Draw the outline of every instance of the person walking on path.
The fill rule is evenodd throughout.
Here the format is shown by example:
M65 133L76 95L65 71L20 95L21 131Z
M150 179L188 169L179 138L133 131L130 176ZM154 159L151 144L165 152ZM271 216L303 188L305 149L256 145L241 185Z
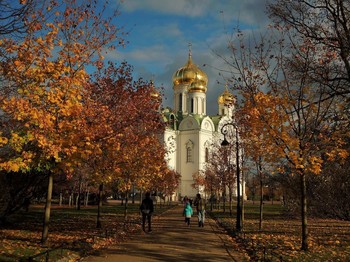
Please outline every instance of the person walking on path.
M182 218L179 219L184 208L181 202L158 216L153 215L152 222L153 234L145 234L138 231L135 231L122 241L95 252L89 256L81 259L80 262L113 262L117 261L128 262L157 262L164 261L173 262L177 261L198 262L246 262L251 261L248 255L227 232L223 229L210 217L206 217L206 228L196 227L192 227L190 231L187 226L184 226L184 222Z
M95 252L89 256L81 259L80 262L113 262L117 261L128 262L157 262L166 261L173 262L177 261L196 262L249 262L251 261L246 251L239 246L235 239L228 235L226 230L222 229L209 215L205 221L205 228L184 226L184 222L182 218L179 219L184 208L181 202L179 204L157 216L153 214L152 221L152 226L153 230L152 234L144 234L141 229L134 232L122 241L116 244L110 245L105 249Z
M182 202L183 202L184 207L186 207L187 203L189 203L189 200L187 196L184 197Z
M196 197L194 205L196 206L197 213L198 217L198 226L200 227L204 227L205 215L205 201L202 197L201 199L201 195L198 193Z
M189 227L190 225L190 221L193 214L193 210L190 204L190 202L187 202L183 212L183 214L185 217L185 222Z
M140 207L140 210L142 214L142 228L145 233L145 226L146 220L147 218L148 226L148 232L150 232L152 231L151 222L152 215L154 211L154 206L153 201L150 196L150 194L151 193L147 192L144 199L143 200Z

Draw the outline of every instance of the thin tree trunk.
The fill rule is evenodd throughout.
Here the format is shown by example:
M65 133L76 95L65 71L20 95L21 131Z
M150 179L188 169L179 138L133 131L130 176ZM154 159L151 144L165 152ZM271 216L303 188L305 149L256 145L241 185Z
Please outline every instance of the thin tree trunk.
M62 206L63 200L63 195L61 191L60 193L59 202L59 206Z
M89 206L88 205L89 201L88 203L89 199L89 189L87 189L85 200L85 206Z
M263 178L261 162L261 157L259 157L258 168L258 172L260 180L260 201L259 222L259 230L262 230L263 216Z
M226 185L224 182L223 195L223 213L227 212L226 211Z
M233 192L232 193L233 189L232 191L232 186L230 183L229 190L229 205L230 209L229 210L230 212L230 216L232 216L233 206L233 202L232 198Z
M78 200L77 206L77 210L81 210L81 190L82 178L83 177L79 176L79 182L78 189L78 193L77 202Z
M48 185L46 202L45 209L44 221L43 228L41 243L44 244L48 243L47 242L49 226L50 217L51 205L52 196L53 184L53 175L51 171L48 178Z
M102 226L101 221L101 213L102 205L103 189L103 185L102 183L99 187L99 195L98 210L97 219L97 223L96 227L99 228L103 227Z
M241 205L241 217L242 229L244 229L244 211L245 207L244 203L245 189L245 179L243 170L244 170L242 165L242 173L241 171L242 177L242 195L241 202L242 200ZM242 164L243 166L243 162L242 160Z
M274 203L274 192L272 187L271 192L271 202L273 206Z
M210 189L211 195L210 210L211 211L213 211L213 199L214 201L213 192L213 186L212 177L211 180Z
M72 192L69 196L69 207L71 207L73 199L73 194Z
M263 216L263 181L261 177L260 179L260 202L259 207L260 205L259 218L259 230L262 230Z
M126 220L127 219L128 209L128 199L129 191L127 191L126 194L125 202L124 207L124 219Z
M308 251L308 234L307 215L307 206L306 187L306 180L304 171L301 171L301 207L302 227L302 245L301 249L305 251Z
M132 188L132 204L136 203L135 202L135 186L133 183Z

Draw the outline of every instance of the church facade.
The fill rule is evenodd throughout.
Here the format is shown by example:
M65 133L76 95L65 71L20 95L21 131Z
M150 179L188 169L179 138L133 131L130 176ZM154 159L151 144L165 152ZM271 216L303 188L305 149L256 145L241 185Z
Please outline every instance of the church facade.
M205 164L208 159L213 143L218 143L222 140L221 127L226 123L232 121L235 101L234 95L229 92L227 88L218 98L218 114L213 116L207 115L206 110L206 96L208 81L207 74L198 67L192 60L192 55L190 50L187 63L175 72L172 77L174 102L173 109L167 108L163 110L164 121L168 124L164 136L164 142L169 150L167 162L169 167L181 175L181 181L175 196L176 199L181 199L185 196L192 198L198 193L203 193L203 188L194 188L193 174L197 173L205 168Z

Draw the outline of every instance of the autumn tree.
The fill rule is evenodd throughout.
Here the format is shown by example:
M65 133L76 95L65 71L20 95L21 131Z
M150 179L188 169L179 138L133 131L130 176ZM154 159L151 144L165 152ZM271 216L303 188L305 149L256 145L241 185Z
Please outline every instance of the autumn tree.
M243 113L246 117L247 136L246 140L255 141L249 145L255 150L249 150L252 158L264 157L264 161L275 163L279 161L291 167L292 172L300 178L302 229L302 250L308 250L306 176L313 174L321 174L323 163L332 160L337 156L344 158L348 153L342 148L344 144L342 137L333 132L330 124L332 116L333 100L329 99L328 87L326 83L317 82L309 75L309 70L318 58L318 48L306 39L300 39L296 35L277 27L276 34L264 35L250 46L245 43L243 34L238 34L239 43L230 42L231 58L234 60L226 60L234 73L230 79L235 87L241 90L244 101Z
M156 90L152 82L147 82L141 79L134 80L132 72L132 67L125 62L118 66L111 64L105 69L101 69L94 77L94 82L89 86L92 102L89 106L95 114L88 114L89 122L95 127L96 136L94 140L96 144L100 144L104 151L99 155L97 160L95 155L91 156L90 163L94 163L94 169L97 175L94 176L99 183L108 183L118 181L119 190L127 196L130 192L131 188L135 187L141 190L156 190L158 178L162 178L165 173L167 175L165 157L165 149L160 137L164 130L164 124L161 119L158 109L161 101L159 96L154 96ZM127 200L125 203L125 218L127 213Z
M350 115L349 104L349 74L350 70L349 61L349 51L348 44L350 40L349 30L350 12L350 6L348 1L341 0L339 1L323 0L305 1L304 0L291 2L284 0L268 5L268 11L273 22L280 25L283 30L294 33L302 41L313 47L314 53L314 57L309 60L309 66L306 68L299 68L293 67L296 73L307 70L307 74L312 81L324 86L324 93L323 100L333 100L333 105L331 109L331 116L329 119L329 131L328 135L334 134L342 137L342 140L348 140L349 136L349 119ZM342 171L337 168L341 177ZM305 56L298 59L308 59ZM339 186L343 188L344 184Z
M159 178L159 182L157 183L159 186L159 191L162 192L162 193L164 197L168 197L168 200L170 200L172 196L178 187L180 182L181 176L179 173L166 167L164 171L160 173L162 174Z
M327 83L326 90L328 96L324 97L329 99L335 96L341 96L347 100L350 92L349 88L350 74L349 47L350 39L349 29L350 12L350 6L348 1L342 0L337 1L329 0L314 0L310 1L304 0L294 1L282 0L268 6L268 11L271 18L274 23L281 26L285 25L284 29L295 32L298 37L308 41L315 49L315 56L308 65L307 72L312 81L323 85Z
M109 47L116 38L122 44L120 29L112 25L110 18L104 18L105 5L101 4L97 5L96 1L43 1L40 9L25 15L25 19L29 25L23 38L20 42L8 35L0 41L1 56L1 77L4 81L1 88L11 90L11 92L3 92L0 100L3 113L1 117L1 158L0 169L15 172L30 172L34 170L48 174L49 179L42 242L46 242L48 235L48 227L50 214L53 174L61 171L70 175L81 159L93 153L93 148L83 128L87 125L80 116L84 111L85 87L89 80L89 76L85 69L89 66L101 67L102 48Z
M194 174L193 173L194 185L196 187L203 186L208 194L209 194L211 199L218 199L220 204L222 199L223 211L226 212L226 207L227 195L229 202L230 210L230 214L232 214L232 198L234 186L236 181L235 164L234 159L233 161L234 155L230 152L233 152L233 143L227 147L220 146L219 141L215 140L217 144L213 144L209 153L210 155L202 170Z

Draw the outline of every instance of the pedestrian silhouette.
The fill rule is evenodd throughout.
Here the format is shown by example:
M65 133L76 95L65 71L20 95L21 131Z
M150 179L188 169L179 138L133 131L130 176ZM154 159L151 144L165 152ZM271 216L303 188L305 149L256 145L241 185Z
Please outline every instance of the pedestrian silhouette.
M201 195L198 193L194 202L194 204L196 207L198 218L198 226L200 227L204 227L205 215L205 201L202 197L201 199Z
M142 214L142 227L143 231L145 231L145 227L146 221L147 219L148 225L148 232L150 232L152 231L151 222L152 215L154 211L154 208L153 201L150 196L150 194L148 191L145 195L145 197L142 202L140 208L140 210Z

